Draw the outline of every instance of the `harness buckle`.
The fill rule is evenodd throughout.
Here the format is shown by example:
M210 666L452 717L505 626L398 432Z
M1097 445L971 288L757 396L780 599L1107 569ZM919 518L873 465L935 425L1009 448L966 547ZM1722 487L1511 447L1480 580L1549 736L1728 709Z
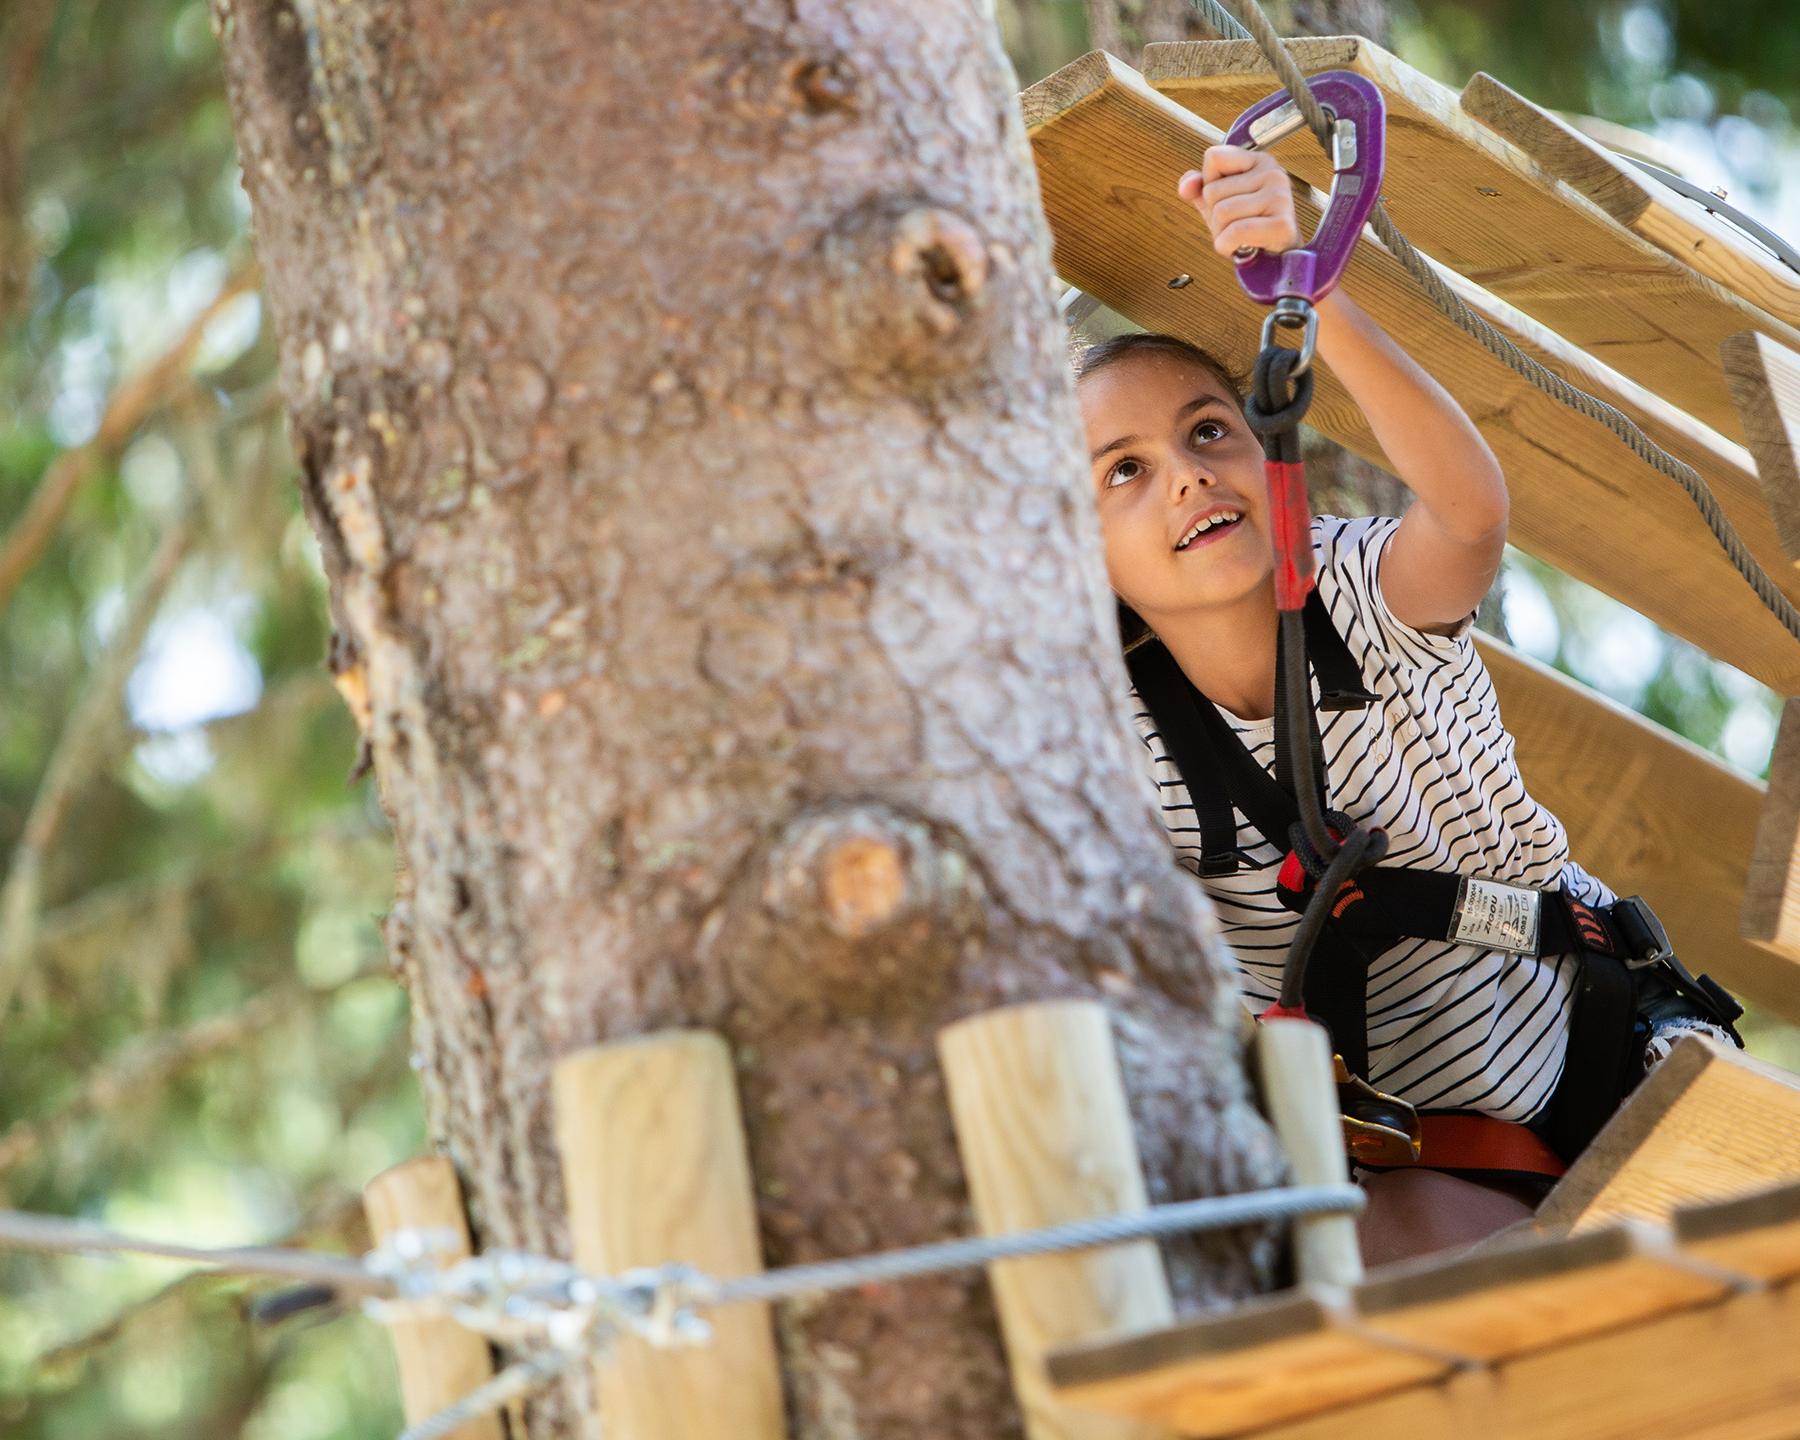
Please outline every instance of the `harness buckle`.
M1666 931L1659 919L1640 895L1618 899L1609 911L1630 952L1622 958L1630 969L1640 969L1674 960L1674 953Z
M1385 107L1381 92L1369 79L1350 71L1328 71L1309 77L1308 85L1331 118L1331 145L1334 174L1329 200L1314 237L1304 246L1274 255L1254 248L1235 256L1239 281L1250 298L1266 306L1288 297L1316 304L1335 288L1379 195L1384 171ZM1283 89L1244 111L1231 126L1223 143L1249 149L1266 149L1305 126L1297 107Z
M1333 1066L1345 1146L1350 1159L1367 1166L1397 1166L1414 1164L1419 1158L1422 1147L1422 1129L1415 1109L1409 1103L1380 1091L1349 1072L1341 1055L1333 1054Z

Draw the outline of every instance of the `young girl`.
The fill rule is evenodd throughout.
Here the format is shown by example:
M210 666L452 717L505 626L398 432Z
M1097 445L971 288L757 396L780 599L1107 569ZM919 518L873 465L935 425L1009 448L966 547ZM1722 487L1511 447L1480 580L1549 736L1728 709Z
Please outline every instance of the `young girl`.
M1414 500L1403 518L1316 519L1317 600L1358 670L1370 703L1319 715L1330 805L1390 837L1383 865L1478 876L1569 899L1578 925L1611 911L1613 893L1571 861L1562 824L1525 792L1486 672L1468 634L1473 611L1496 577L1508 529L1508 491L1494 456L1459 406L1340 290L1319 304L1317 354L1349 392ZM1277 625L1263 456L1231 377L1212 357L1173 336L1127 335L1092 347L1078 363L1078 386L1110 579L1115 591L1264 770L1274 770ZM1523 1128L1547 1115L1567 1065L1577 996L1593 988L1579 953L1533 953L1412 935L1370 957L1365 988L1366 1081L1420 1110ZM1420 1165L1370 1174L1362 1243L1371 1263L1471 1241L1528 1215L1544 1186L1519 1177L1511 1160L1449 1172ZM1296 915L1275 893L1289 836L1261 834L1237 805L1235 851L1202 876L1240 965L1243 994L1257 1011L1275 999ZM1269 155L1218 146L1177 187L1209 224L1215 248L1227 258L1245 246L1280 252L1298 243L1289 179ZM1178 859L1200 874L1202 818L1154 718L1142 702L1134 707ZM1623 1026L1634 1025L1628 979Z

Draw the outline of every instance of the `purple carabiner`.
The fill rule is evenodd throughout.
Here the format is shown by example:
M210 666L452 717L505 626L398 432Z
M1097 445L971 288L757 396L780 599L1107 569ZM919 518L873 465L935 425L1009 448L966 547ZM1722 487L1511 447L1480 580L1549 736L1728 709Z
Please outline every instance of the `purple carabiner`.
M1249 297L1267 306L1288 298L1318 303L1336 286L1380 192L1384 170L1385 108L1381 92L1370 80L1354 72L1328 71L1310 77L1310 89L1333 117L1333 181L1329 201L1316 233L1307 245L1274 255L1255 249L1236 259L1238 279ZM1264 150L1306 124L1284 89L1242 112L1228 132L1224 144Z

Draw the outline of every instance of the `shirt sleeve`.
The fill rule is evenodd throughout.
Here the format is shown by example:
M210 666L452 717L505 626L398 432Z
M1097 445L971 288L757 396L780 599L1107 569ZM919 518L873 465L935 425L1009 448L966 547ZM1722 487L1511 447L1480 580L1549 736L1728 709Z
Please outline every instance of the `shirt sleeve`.
M1320 595L1341 633L1357 636L1404 667L1433 668L1463 659L1473 646L1470 636L1473 614L1465 618L1452 635L1422 631L1398 619L1389 608L1380 586L1380 568L1387 548L1401 521L1393 516L1374 516L1349 519L1322 515L1313 521Z

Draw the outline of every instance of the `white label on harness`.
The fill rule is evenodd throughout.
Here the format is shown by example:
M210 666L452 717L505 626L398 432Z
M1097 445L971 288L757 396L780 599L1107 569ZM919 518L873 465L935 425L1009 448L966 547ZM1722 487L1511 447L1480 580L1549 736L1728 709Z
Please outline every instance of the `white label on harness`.
M1465 876L1460 879L1456 909L1448 938L1455 942L1514 953L1535 954L1538 945L1541 898L1539 890Z

